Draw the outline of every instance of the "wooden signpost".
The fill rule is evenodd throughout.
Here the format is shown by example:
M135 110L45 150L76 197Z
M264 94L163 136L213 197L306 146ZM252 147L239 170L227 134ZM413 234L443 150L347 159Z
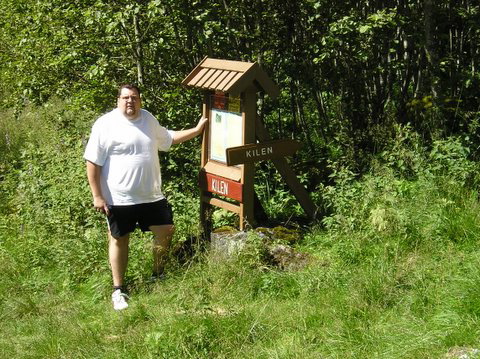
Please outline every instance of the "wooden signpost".
M188 86L204 89L203 115L209 119L203 135L201 165L199 180L201 192L201 220L205 231L208 226L212 206L219 207L238 214L240 218L240 230L244 230L247 225L253 226L255 222L254 163L261 160L272 160L278 170L307 214L313 218L317 209L284 158L295 153L302 145L296 140L271 140L267 131L257 116L257 92L262 91L274 98L280 93L278 87L256 63L214 59L205 57L181 83Z
M301 146L300 142L293 140L285 139L283 140L278 140L258 143L256 144L249 144L240 146L227 148L226 151L227 165L231 166L246 163L276 158L280 158L294 154Z

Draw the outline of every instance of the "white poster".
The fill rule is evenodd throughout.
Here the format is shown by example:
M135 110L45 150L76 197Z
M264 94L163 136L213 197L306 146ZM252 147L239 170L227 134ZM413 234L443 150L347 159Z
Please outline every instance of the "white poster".
M242 124L242 114L215 109L211 109L210 137L210 146L209 151L210 155L210 159L225 163L226 163L226 149L228 148L242 145L242 137L243 133Z

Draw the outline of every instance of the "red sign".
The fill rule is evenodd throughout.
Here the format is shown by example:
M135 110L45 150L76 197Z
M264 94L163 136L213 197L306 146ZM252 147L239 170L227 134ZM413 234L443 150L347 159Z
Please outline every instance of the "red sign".
M213 108L222 110L226 110L227 100L225 93L217 92L212 96L213 98Z
M243 185L239 182L233 181L223 177L218 176L202 171L199 178L200 184L201 187L209 192L224 196L241 202L243 198Z

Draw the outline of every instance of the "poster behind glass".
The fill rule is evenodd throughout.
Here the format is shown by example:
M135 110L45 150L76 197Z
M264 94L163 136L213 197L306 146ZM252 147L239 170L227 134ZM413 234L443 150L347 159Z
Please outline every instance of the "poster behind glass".
M211 96L211 114L210 131L209 154L209 159L224 163L226 163L226 149L232 147L243 145L243 126L241 108L241 101L239 97L229 97L228 94L218 93Z

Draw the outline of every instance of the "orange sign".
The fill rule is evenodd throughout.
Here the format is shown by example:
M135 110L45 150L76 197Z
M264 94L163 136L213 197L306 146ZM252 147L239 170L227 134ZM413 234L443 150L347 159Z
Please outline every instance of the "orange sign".
M202 171L200 174L199 182L201 187L209 192L213 193L233 199L241 202L243 198L243 185L239 182L233 181L223 177L218 176Z

